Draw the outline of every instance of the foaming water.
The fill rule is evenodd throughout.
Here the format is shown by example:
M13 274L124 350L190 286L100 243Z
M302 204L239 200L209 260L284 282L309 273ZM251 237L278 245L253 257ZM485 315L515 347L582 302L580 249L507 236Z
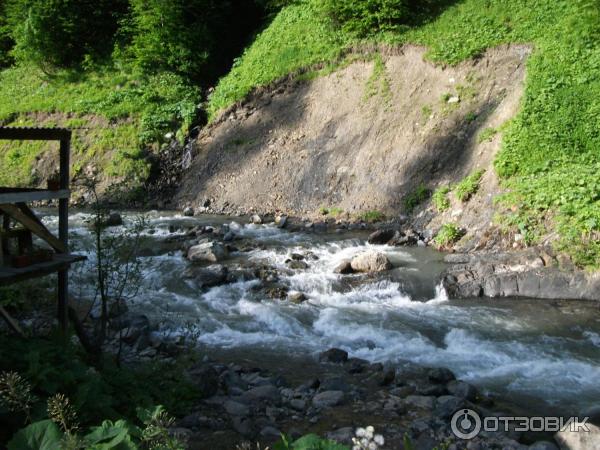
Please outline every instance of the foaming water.
M146 216L147 229L143 232L151 247L159 248L167 235L183 234L186 227L198 225L225 225L240 238L258 244L257 248L246 253L234 253L231 260L223 262L232 270L250 265L271 266L279 272L279 283L291 291L303 292L308 299L300 305L268 298L259 280L242 280L202 291L182 275L189 264L177 250L154 251L140 258L145 276L134 306L160 323L157 332L171 337L185 333L193 326L200 345L215 349L244 349L247 357L267 350L301 358L334 346L347 350L351 355L375 362L408 363L449 367L461 378L474 383L487 392L503 395L517 402L535 404L540 411L578 412L597 403L600 398L600 316L595 304L525 300L493 300L450 301L438 282L444 266L441 255L429 249L370 246L362 233L331 233L327 234L291 233L271 225L244 225L223 217L208 216L191 218L152 212ZM396 269L382 274L341 276L333 272L337 264L372 247L387 254ZM93 264L94 254L88 251L90 236L85 224L89 216L80 212L70 217L73 246L87 254ZM79 298L92 298L94 293L90 270L73 270L71 282ZM285 263L294 252L306 255L307 269L291 271ZM51 226L56 226L56 217L48 216L43 219ZM123 227L110 228L110 233L121 233ZM133 217L127 216L125 226L133 222Z

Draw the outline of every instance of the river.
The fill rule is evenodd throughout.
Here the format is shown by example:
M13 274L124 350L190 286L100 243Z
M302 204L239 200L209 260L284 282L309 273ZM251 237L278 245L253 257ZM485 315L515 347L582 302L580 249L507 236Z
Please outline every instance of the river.
M585 302L502 299L449 300L440 285L440 275L444 268L443 255L431 249L375 246L366 243L367 232L289 232L272 224L260 225L242 224L240 219L215 216L184 217L162 212L148 212L144 234L149 251L140 256L144 277L133 306L159 324L156 333L174 336L194 330L199 346L209 353L242 357L246 359L285 365L301 375L305 361L312 361L318 352L331 347L341 347L352 355L372 361L402 365L409 362L451 368L458 377L474 384L484 392L502 397L535 413L578 413L600 402L600 312L597 305ZM282 285L305 294L308 300L301 304L267 298L258 287L260 280L243 280L203 290L182 275L190 263L177 250L161 251L161 243L166 237L184 233L187 226L227 224L238 237L255 243L257 248L232 254L224 263L232 269L243 266L266 264L277 269ZM332 271L338 263L368 248L372 246L386 253L396 268L376 275L338 275ZM86 252L92 237L84 224L87 214L79 212L70 216L71 242L74 250L88 254L90 265L94 262L93 253ZM70 281L72 292L81 298L94 296L90 266L74 268ZM307 254L308 269L290 270L284 262L293 252ZM56 228L56 216L45 215L43 221ZM123 227L112 227L108 232L117 234L123 232ZM133 215L125 215L125 224L131 223Z

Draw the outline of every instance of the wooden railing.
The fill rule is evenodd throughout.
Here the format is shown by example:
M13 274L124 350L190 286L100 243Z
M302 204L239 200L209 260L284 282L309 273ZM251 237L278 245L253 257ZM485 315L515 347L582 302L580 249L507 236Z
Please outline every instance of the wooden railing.
M23 280L45 276L54 273L58 273L58 301L57 314L61 328L66 331L68 324L68 271L71 264L85 258L69 254L68 235L68 204L70 195L69 184L69 166L71 130L59 128L22 128L0 127L0 140L35 140L56 141L60 142L59 169L59 178L56 183L48 182L48 189L42 189L7 187L0 187L0 214L2 218L0 225L0 286L12 284ZM58 237L52 234L27 204L32 202L57 199L59 203ZM31 261L27 261L26 254L21 261L14 255L7 255L5 246L10 238L19 238L19 252L27 251L27 247L31 247L31 234L36 235L52 249L47 258L38 256L39 262L32 256ZM15 331L20 332L16 323L0 305L0 314ZM10 222L20 224L19 228L11 229Z

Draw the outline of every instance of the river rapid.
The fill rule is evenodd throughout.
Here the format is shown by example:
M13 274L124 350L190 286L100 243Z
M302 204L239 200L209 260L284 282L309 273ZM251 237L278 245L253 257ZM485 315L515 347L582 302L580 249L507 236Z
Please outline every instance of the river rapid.
M352 356L400 366L409 363L450 368L458 377L475 385L483 392L504 398L534 413L580 413L600 402L600 312L596 304L579 302L508 299L449 300L440 283L440 274L444 270L443 255L428 248L411 248L368 245L366 232L289 232L272 224L254 225L237 218L214 216L183 217L179 215L153 211L146 214L145 248L150 249L139 256L144 276L132 308L146 314L156 325L155 333L174 337L192 334L206 353L264 364L285 366L296 377L308 376L310 364L319 352L332 347L343 348ZM280 283L291 290L304 293L308 300L300 304L268 298L259 287L261 280L240 280L207 289L201 289L183 274L190 264L179 250L165 248L162 244L166 238L184 234L187 228L200 225L226 226L240 239L255 243L251 251L233 253L222 263L231 269L256 265L269 265L277 270ZM94 295L92 268L95 256L89 250L92 237L84 223L89 214L78 212L70 216L71 247L88 257L88 262L73 268L70 279L72 295L90 300ZM373 246L387 255L394 265L393 270L375 275L338 275L333 270L341 262ZM285 263L292 253L310 254L307 269L291 270ZM42 219L52 228L56 227L57 217L47 214ZM126 214L125 227L132 223L134 214ZM123 227L111 227L109 233L123 233Z

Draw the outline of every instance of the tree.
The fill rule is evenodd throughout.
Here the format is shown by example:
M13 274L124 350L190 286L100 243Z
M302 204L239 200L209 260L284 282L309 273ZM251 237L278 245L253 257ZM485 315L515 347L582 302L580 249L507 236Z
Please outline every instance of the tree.
M86 58L99 59L109 56L112 52L119 22L126 13L128 8L127 0L5 0L7 21L11 36L15 43L13 54L20 61L32 62L47 70L59 67L72 67L81 64Z

